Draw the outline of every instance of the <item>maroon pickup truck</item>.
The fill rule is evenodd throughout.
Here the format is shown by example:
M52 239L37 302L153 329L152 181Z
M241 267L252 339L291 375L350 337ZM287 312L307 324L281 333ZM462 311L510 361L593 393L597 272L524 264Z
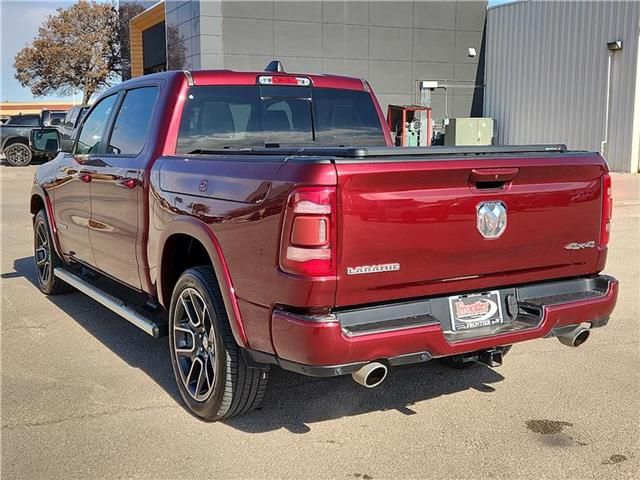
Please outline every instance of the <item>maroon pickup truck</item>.
M611 182L605 160L596 153L569 151L562 145L526 146L394 148L380 108L366 80L345 77L278 72L182 71L149 75L114 86L99 98L85 117L70 152L60 151L55 159L37 169L29 208L34 217L35 262L39 287L47 295L77 288L153 336L169 335L171 359L180 394L191 411L206 419L226 418L255 409L265 392L270 364L305 375L328 377L349 374L365 388L379 385L392 367L442 358L458 366L478 362L497 367L513 343L556 336L564 344L576 347L586 340L591 329L605 325L615 307L618 281L600 273L605 266L611 214ZM47 151L60 144L54 130L41 129L32 133L32 147Z

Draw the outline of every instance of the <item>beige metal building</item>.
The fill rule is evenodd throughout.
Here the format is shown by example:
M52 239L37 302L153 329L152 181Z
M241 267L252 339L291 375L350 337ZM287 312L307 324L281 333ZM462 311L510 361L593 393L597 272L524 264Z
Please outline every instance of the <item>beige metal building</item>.
M640 161L640 62L639 47L640 25L640 2L601 1L597 2L576 2L520 1L513 3L489 7L487 15L487 34L484 114L496 120L498 142L508 144L539 143L566 143L570 148L603 151L613 171L638 172Z
M35 114L40 113L43 109L52 110L68 110L74 105L68 102L44 101L37 101L35 102L0 102L0 117L8 117L21 114Z

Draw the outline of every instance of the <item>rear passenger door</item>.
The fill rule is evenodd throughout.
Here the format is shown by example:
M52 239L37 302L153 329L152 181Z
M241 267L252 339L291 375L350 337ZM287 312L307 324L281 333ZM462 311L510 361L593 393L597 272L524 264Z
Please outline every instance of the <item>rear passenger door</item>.
M141 280L138 260L144 247L142 243L143 233L140 228L145 217L144 204L143 173L150 157L151 145L147 146L151 120L158 96L159 86L146 86L127 90L122 94L105 143L106 147L100 157L100 163L94 163L91 190L91 218L89 224L89 237L96 265L99 270L137 289L141 289Z

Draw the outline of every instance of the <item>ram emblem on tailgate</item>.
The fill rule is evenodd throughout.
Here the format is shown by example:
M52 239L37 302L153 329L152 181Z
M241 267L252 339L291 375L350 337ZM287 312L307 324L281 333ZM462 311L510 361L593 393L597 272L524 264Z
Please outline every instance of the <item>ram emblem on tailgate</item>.
M507 213L505 204L500 201L492 201L488 202L482 202L478 204L476 208L477 212L477 229L484 238L491 239L497 238L503 234L507 224Z

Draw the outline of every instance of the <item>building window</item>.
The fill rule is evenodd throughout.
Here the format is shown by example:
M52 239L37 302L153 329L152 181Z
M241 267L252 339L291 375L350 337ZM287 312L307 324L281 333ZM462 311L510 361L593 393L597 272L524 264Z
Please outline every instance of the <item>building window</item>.
M145 75L147 74L161 72L167 70L166 59L166 45L165 22L161 22L147 29L142 32L143 48L143 70Z

